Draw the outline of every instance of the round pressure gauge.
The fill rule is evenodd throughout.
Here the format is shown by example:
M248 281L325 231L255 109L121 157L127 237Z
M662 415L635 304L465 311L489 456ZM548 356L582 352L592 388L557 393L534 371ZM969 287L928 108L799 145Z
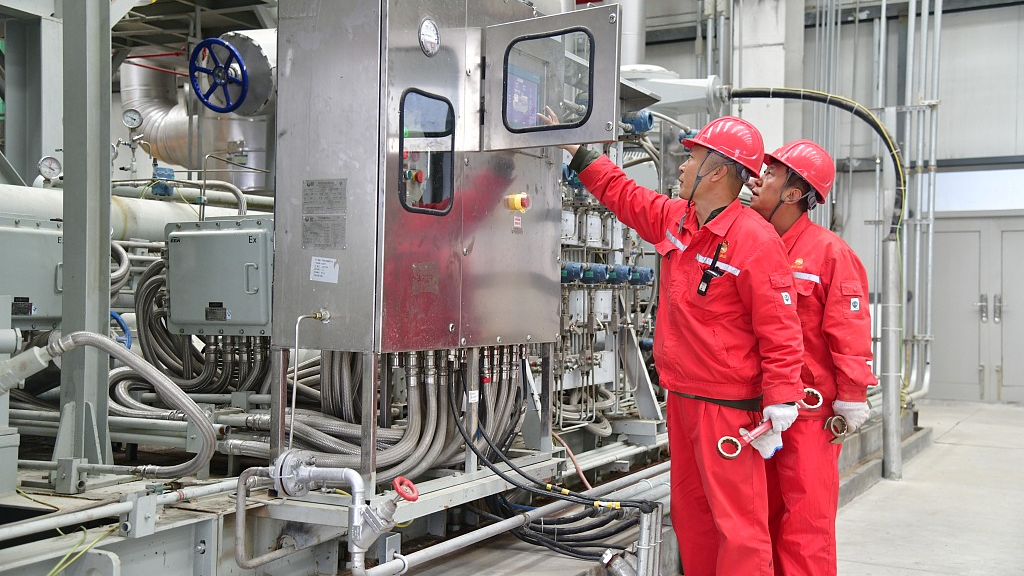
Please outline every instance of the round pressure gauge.
M135 129L142 125L143 119L142 115L138 110L131 108L124 111L122 115L122 123L130 129Z
M58 178L62 170L62 166L59 160L52 156L44 156L37 165L39 174L46 180L53 180Z
M419 29L419 42L421 49L427 57L432 57L438 52L441 42L439 29L436 23L429 18L425 18L420 24Z

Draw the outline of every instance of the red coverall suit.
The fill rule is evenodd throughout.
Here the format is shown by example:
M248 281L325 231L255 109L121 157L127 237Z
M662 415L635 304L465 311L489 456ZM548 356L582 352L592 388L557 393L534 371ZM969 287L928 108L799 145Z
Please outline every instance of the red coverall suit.
M853 250L837 235L811 221L805 212L783 236L799 297L797 308L803 330L804 362L801 377L803 386L816 388L824 397L823 407L816 411L801 411L799 418L783 435L784 447L766 462L770 508L769 521L775 558L775 574L781 576L834 576L836 572L835 524L839 487L838 462L841 445L831 444L832 434L823 428L824 420L832 415L832 402L836 399L853 402L865 402L868 386L877 383L871 371L871 332L866 271Z
M661 386L675 392L723 400L745 400L763 395L763 405L794 401L804 397L799 383L802 350L793 279L780 239L772 227L755 212L735 201L698 230L696 213L684 199L672 199L637 185L603 155L579 173L580 181L625 224L634 229L663 256L654 354ZM667 421L671 454L672 515L687 576L751 576L772 574L772 557L767 522L767 495L763 458L754 450L744 450L736 460L726 461L717 454L717 440L724 435L735 435L740 427L750 428L761 420L760 412L743 410L669 393ZM698 284L717 253L721 276L713 280L703 297L697 293Z

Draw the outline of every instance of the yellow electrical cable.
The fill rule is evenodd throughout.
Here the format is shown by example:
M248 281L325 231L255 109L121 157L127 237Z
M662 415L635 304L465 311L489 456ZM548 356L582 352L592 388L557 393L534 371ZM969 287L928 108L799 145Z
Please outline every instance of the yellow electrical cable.
M59 506L46 502L34 498L27 493L19 488L15 490L18 494L32 501L37 503L51 508L58 511L62 509Z
M84 526L79 527L82 532L81 539L68 551L47 575L48 576L53 576L63 569L61 566L84 542L88 535L88 531ZM65 535L58 527L57 531L62 535Z
M180 190L179 186L175 184L170 184L175 190L178 194L181 199L182 203L186 205L195 213L197 217L199 217L199 213L184 197Z
M413 520L409 520L409 521L402 523L397 523L396 522L395 527L401 528L404 528L409 526L415 521Z
M80 557L98 543L98 542L117 529L118 525L114 524L102 534L95 539L87 546L65 563L56 565L48 576L55 576L72 564Z

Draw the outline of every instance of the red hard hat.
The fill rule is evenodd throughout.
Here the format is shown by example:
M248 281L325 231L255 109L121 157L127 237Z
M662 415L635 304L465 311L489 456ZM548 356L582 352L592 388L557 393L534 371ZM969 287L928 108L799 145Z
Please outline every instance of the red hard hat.
M700 145L719 153L737 162L748 169L755 175L760 173L764 157L764 147L761 133L750 123L738 117L725 116L714 120L707 124L692 138L683 139L683 145L689 148Z
M780 162L798 174L816 191L819 201L823 201L829 192L834 182L835 176L835 168L834 161L824 149L813 141L802 139L785 144L772 153L764 155L764 163Z

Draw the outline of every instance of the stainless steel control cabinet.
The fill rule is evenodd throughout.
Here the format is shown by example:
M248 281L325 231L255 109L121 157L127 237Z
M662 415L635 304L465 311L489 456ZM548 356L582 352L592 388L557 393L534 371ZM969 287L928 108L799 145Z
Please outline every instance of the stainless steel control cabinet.
M279 70L273 338L284 346L293 344L295 318L324 309L331 313L331 323L307 323L302 330L300 347L365 352L385 352L553 341L558 331L560 200L557 184L563 155L553 144L615 140L618 135L618 5L540 18L526 3L497 0L349 2L294 0L279 5ZM532 124L545 105L560 105L567 94L579 94L582 84L590 98L578 98L589 111L582 119L564 126L515 129L517 121ZM510 68L518 75L515 95L506 74ZM561 82L574 77L575 87Z

